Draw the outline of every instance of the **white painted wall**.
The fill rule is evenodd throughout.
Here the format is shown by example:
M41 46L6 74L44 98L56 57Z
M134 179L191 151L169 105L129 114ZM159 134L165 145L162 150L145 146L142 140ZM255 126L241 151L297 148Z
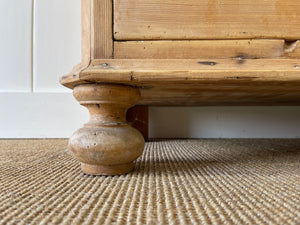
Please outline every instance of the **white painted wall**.
M150 108L150 116L151 120L150 127L150 135L154 137L179 138L179 137L200 138L300 138L300 107L165 107L161 108L155 107Z
M35 92L65 92L66 88L59 84L58 82L61 75L71 72L74 65L79 63L81 59L81 16L80 18L81 10L81 0L36 0L34 6L34 27L33 31L34 43L33 59L34 59L33 87Z
M0 138L67 138L78 128L89 119L87 111L74 100L70 91L59 84L59 76L71 72L72 66L80 62L80 0L0 0L0 7L0 100ZM300 107L165 107L159 108L153 106L150 110L150 137L180 137L203 138L300 138Z
M32 65L31 61L32 51L32 9L31 0L1 0L0 3L0 82L0 92L27 92L31 90L31 85Z

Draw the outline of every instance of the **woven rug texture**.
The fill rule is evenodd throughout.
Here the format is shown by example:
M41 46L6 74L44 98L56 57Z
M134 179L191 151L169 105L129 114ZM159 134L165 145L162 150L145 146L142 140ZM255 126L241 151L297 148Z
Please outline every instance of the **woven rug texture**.
M293 225L300 224L300 140L275 139L273 140L153 140L146 143L144 154L137 160L135 171L126 175L118 176L91 176L82 174L78 163L66 150L67 140L0 140L0 224L121 224L163 224L272 224Z

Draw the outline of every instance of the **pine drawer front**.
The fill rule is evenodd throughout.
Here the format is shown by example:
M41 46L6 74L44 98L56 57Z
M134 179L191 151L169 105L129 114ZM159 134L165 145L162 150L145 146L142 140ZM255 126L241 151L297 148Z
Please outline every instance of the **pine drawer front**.
M114 38L117 40L177 40L200 39L267 39L271 38L276 39L295 40L300 39L300 0L187 0L114 0Z

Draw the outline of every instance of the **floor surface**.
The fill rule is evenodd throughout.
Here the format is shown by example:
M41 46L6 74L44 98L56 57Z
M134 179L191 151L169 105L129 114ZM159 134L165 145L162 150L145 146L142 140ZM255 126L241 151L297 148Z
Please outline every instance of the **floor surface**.
M0 140L0 224L184 224L300 224L300 140L154 140L147 143L144 154L137 160L135 171L126 175L118 176L91 176L82 174L78 162L71 157L66 149L67 140Z

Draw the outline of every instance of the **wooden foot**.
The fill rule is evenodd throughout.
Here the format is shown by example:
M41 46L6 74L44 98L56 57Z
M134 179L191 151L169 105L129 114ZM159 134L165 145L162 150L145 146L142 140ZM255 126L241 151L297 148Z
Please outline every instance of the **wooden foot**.
M132 161L131 163L118 165L113 165L109 166L103 165L92 165L81 163L81 168L84 173L92 175L116 175L128 173L134 169L134 164Z
M135 105L140 96L139 89L128 86L108 84L84 84L75 87L73 92L74 96L83 106L87 107L90 113L90 121L74 133L70 139L68 147L72 153L81 163L82 171L87 174L96 175L118 175L130 172L134 167L133 161L139 157L142 153L144 148L144 139L139 131L127 124L126 119L126 113L127 109Z

